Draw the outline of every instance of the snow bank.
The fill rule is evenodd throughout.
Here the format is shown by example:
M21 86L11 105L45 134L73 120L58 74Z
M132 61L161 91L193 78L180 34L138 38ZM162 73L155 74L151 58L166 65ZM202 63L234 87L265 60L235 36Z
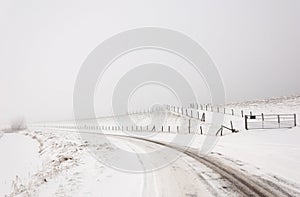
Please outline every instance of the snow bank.
M0 140L0 196L4 196L10 194L16 187L23 188L24 185L28 185L34 173L36 173L41 167L41 162L39 156L39 144L34 140L21 134L15 133L5 133Z
M300 137L300 128L294 128L292 129L262 130L255 130L236 134L236 135L225 136L219 139L219 141L213 151L213 153L217 153L221 154L223 158L227 158L232 160L236 163L239 163L240 167L245 167L245 169L254 173L254 171L260 170L270 174L276 175L292 182L300 184L300 172L298 169L300 165L300 145L299 141ZM252 167L256 167L253 172Z

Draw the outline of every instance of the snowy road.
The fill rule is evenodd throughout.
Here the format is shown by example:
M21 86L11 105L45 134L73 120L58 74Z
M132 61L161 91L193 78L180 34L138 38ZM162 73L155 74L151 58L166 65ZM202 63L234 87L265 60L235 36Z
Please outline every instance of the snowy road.
M144 173L145 178L143 192L142 196L207 196L211 196L209 184L201 174L205 171L208 173L211 173L209 168L208 170L205 166L199 166L196 161L189 157L185 155L181 155L181 157L175 161L163 168ZM117 137L120 144L124 143L131 148L130 149L139 153L148 153L157 150L161 145L153 143L132 138ZM160 155L160 159L166 159L169 158L165 155ZM143 166L143 160L138 158L140 162ZM165 163L169 163L171 161L165 161Z
M170 165L160 170L154 172L150 175L152 176L146 175L146 182L143 196L206 196L210 195L217 196L233 196L231 195L242 196L292 196L294 195L277 186L273 183L268 183L256 177L241 172L230 167L211 157L201 157L195 152L190 150L186 150L176 146L150 140L128 137L121 137L117 136L120 144L122 140L133 150L142 149L146 152L150 150L156 150L157 146L166 146L175 151L178 151L184 153L180 158Z

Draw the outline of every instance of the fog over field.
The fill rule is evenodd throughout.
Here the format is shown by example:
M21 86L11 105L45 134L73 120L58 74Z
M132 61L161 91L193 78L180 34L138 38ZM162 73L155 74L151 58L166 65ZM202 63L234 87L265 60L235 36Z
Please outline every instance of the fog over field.
M300 94L299 82L300 62L300 11L300 2L296 0L279 1L269 0L238 1L234 0L224 1L219 0L212 2L207 0L191 1L168 0L163 2L158 0L148 1L60 1L20 1L1 0L0 5L1 36L0 57L0 122L10 121L14 117L24 116L28 121L69 119L73 117L73 92L76 78L82 64L92 50L105 40L116 34L131 29L143 27L160 27L175 30L188 36L200 44L207 52L215 64L222 79L225 90L227 102ZM109 99L104 96L110 94L113 88L113 81L118 79L119 68L111 71L105 82L109 85L94 95L100 103L108 103ZM129 61L137 63L139 58L145 60L149 55L149 51L133 54L130 61L125 59L115 63L115 67L132 65ZM203 82L199 78L199 92L206 96L201 97L203 103L209 102L208 91ZM110 107L106 104L98 115L110 115ZM155 52L154 56L159 57L161 61L168 58L166 52ZM175 58L168 64L184 65ZM143 104L142 100L137 97L131 102ZM158 99L162 104L168 96L163 96ZM186 77L192 79L193 73L186 72ZM153 91L160 95L162 90L158 89ZM142 90L136 94L141 94Z

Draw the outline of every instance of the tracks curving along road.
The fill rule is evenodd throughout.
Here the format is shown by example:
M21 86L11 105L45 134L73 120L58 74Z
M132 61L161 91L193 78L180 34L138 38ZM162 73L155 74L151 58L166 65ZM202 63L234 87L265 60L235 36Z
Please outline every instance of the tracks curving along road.
M174 150L178 151L191 158L210 169L215 173L221 176L221 179L225 179L229 187L231 187L231 192L233 192L238 196L248 196L271 197L285 197L285 196L289 197L298 195L291 191L288 191L272 182L264 180L242 172L234 168L223 163L212 157L208 156L201 156L195 151L189 149L166 143L138 137L118 135L109 134L109 136L114 137L137 140L154 144L161 146L167 147ZM215 191L215 194L223 196L219 191Z

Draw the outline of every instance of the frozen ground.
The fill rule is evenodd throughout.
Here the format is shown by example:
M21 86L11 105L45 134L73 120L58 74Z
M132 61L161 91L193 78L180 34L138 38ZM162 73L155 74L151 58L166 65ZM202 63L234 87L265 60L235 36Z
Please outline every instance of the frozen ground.
M220 176L191 158L184 156L164 168L146 173L130 173L111 168L100 162L89 151L104 151L118 147L130 152L147 153L156 150L159 146L130 139L124 139L116 137L108 137L113 145L94 141L86 141L74 128L74 121L63 122L47 123L35 125L27 131L23 131L19 133L5 133L0 140L0 150L1 164L0 173L0 196L6 195L35 196L193 196L213 195L228 196L239 196L231 186L223 180ZM297 169L300 165L300 126L290 129L254 130L245 131L243 124L244 119L238 116L225 115L223 125L229 126L230 120L239 132L233 133L226 131L223 136L216 137L214 132L209 132L208 128L215 125L210 124L212 113L206 111L206 123L200 122L197 118L191 120L191 133L188 134L187 126L189 117L183 116L173 112L164 113L157 112L150 114L136 114L130 116L138 126L134 131L126 131L126 127L131 130L132 125L127 125L124 117L118 118L122 125L117 125L112 117L98 120L99 124L107 127L102 133L116 135L136 136L178 146L188 146L193 150L201 152L205 143L210 138L214 142L207 156L219 161L223 166L229 166L250 177L256 177L274 187L278 187L290 191L292 195L298 196L300 191L300 173ZM300 109L300 97L294 96L267 100L226 105L227 109L243 110L247 115L251 111L258 114L263 113L297 113L299 121ZM100 131L91 121L84 121L79 124L81 132L99 135ZM183 141L174 141L175 136L179 136L183 139L190 135L195 135L191 144L179 143ZM155 132L149 132L146 128L147 124L151 125L148 130L152 129L156 124ZM116 126L123 126L123 130L115 130ZM200 135L200 125L204 135ZM164 132L160 131L161 126L164 126ZM167 156L161 155L163 161ZM199 109L200 115L204 112ZM140 166L145 167L141 161ZM167 130L170 125L170 132ZM140 161L137 157L136 162ZM198 112L194 111L194 115Z
M23 190L22 185L29 185L31 178L38 170L41 166L41 162L39 156L39 150L37 141L23 135L15 133L5 133L0 140L0 159L0 197L10 193L15 190Z

